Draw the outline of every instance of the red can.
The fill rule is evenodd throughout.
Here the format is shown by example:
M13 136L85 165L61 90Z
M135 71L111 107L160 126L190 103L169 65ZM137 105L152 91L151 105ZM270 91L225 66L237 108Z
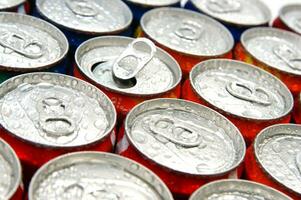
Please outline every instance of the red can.
M249 63L257 66L273 74L283 81L294 95L298 95L301 91L301 63L300 59L301 51L301 36L291 32L274 28L253 28L248 30L243 33L241 38L241 42L236 45L234 52L235 59Z
M30 11L30 5L28 1L24 0L7 0L5 1L0 3L0 11L19 12L17 13L28 14Z
M77 65L74 68L74 75L77 77L93 84L100 88L112 101L116 107L120 119L124 119L127 113L136 105L146 100L158 97L175 98L179 98L181 89L180 83L182 76L181 70L177 62L171 56L161 49L156 47L151 41L145 38L140 38L135 40L131 38L118 36L106 36L92 39L84 43L77 49L75 57Z
M20 162L17 156L11 147L6 142L1 139L0 140L0 199L7 200L22 200L23 191L22 176L22 171Z
M242 171L241 161L242 163L245 153L245 143L242 136L237 128L229 121L221 115L207 107L188 101L176 99L154 99L142 103L133 108L127 116L124 126L120 131L117 146L117 153L126 157L133 159L149 168L161 178L169 188L176 198L187 198L197 189L201 186L213 180L229 178L240 178Z
M301 199L301 175L300 171L301 161L301 125L285 124L271 126L263 130L256 138L253 144L248 149L245 161L246 175L248 179L257 182L270 186L286 194L296 200Z
M232 60L219 59L201 62L194 67L190 74L190 79L185 82L182 89L182 98L189 100L211 107L221 113L237 126L243 135L247 144L251 144L259 132L266 127L278 123L289 123L291 116L290 116L293 106L293 98L287 87L278 79L272 75L254 66L245 63Z
M26 184L33 172L46 162L53 158L68 152L87 150L105 151L107 152L112 151L115 144L115 134L114 129L116 122L116 112L113 104L108 97L92 85L78 79L69 76L53 73L30 73L18 76L5 81L1 86L1 123L2 127L0 136L9 143L16 152L22 163L25 173L25 182Z
M298 124L301 124L301 92L298 97L298 98L295 99L295 104L293 114L294 122Z
M177 8L158 8L147 12L141 19L142 36L146 36L155 42L156 44L164 49L177 60L181 67L184 77L187 78L192 67L199 62L213 58L232 58L232 51L234 44L234 40L230 32L222 24L211 18L193 11Z

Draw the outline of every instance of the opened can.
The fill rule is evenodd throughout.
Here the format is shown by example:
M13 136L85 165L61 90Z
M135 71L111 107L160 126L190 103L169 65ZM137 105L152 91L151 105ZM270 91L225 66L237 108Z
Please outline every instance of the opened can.
M299 200L301 197L301 176L300 172L301 160L301 126L292 124L282 124L271 126L263 130L256 138L253 144L249 147L245 161L246 173L247 179L264 184L274 188L286 194L295 200Z
M28 14L29 13L31 8L29 2L25 0L2 0L0 3L0 11L16 12L24 14Z
M159 9L154 9L146 13L141 20L142 36L149 38L173 56L177 60L181 67L184 77L187 78L192 67L201 61L213 58L232 58L232 49L234 45L234 40L229 31L221 24L213 19L199 13L178 8L157 8Z
M264 128L273 124L282 123L289 123L291 116L291 112L293 108L293 97L288 89L279 79L259 68L242 62L231 60L219 59L202 62L195 66L190 74L190 79L185 82L182 89L182 98L206 105L216 110L225 116L237 126L243 135L248 145L252 143L258 133Z
M242 171L241 163L244 158L245 152L245 143L242 136L237 128L229 121L221 115L207 107L188 101L176 99L155 99L147 101L136 106L126 117L124 128L120 130L117 146L117 153L137 161L153 171L164 181L176 198L187 198L197 189L201 186L211 181L219 179L240 178Z

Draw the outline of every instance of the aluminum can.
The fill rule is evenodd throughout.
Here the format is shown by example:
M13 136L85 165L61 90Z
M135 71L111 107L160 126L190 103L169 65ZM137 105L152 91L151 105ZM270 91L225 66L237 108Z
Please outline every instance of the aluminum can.
M66 57L69 47L67 40L61 31L52 25L40 19L26 15L6 12L0 12L0 82L2 82L13 76L24 73L38 71L48 71L62 73L67 73L68 63Z
M47 199L52 200L68 199L73 200L82 199L113 200L117 199L128 200L173 200L171 193L163 182L152 171L133 161L114 154L94 152L80 152L64 155L50 161L41 168L34 176L30 185L29 192L29 200L43 200Z
M218 20L222 23L229 29L233 36L236 42L238 42L242 33L247 29L252 27L263 26L268 26L271 19L271 13L268 7L260 0L189 0L185 7L189 9L198 11Z
M295 104L293 114L294 122L298 124L301 124L301 92L298 97L298 98L295 99Z
M293 97L288 89L279 79L259 68L242 62L231 60L219 59L202 62L194 67L190 74L190 79L183 84L182 98L206 105L216 110L221 113L237 126L243 135L247 144L251 144L259 132L266 127L278 123L289 123L291 116L291 112L293 108Z
M196 12L178 8L157 8L159 9L154 9L148 12L142 17L141 22L142 33L141 35L151 39L159 46L165 50L177 60L181 67L184 77L187 78L192 67L201 61L213 58L232 58L232 49L234 45L234 40L229 31L221 24L215 20Z
M136 39L118 36L105 36L92 39L82 44L77 50L75 56L76 64L74 72L75 76L86 81L90 82L100 88L113 102L119 115L119 119L124 119L127 113L136 105L145 100L158 97L179 98L181 89L180 83L182 76L181 70L177 62L168 54L163 50L155 46L150 40L143 38ZM128 77L119 77L118 70L126 73Z
M7 144L4 140L0 139L0 199L3 200L22 200L23 190L21 165L19 160L13 149Z
M29 14L30 10L30 5L28 1L24 0L2 0L0 3L0 11L16 12L24 14Z
M26 183L31 177L32 173L49 160L60 155L70 152L86 150L106 151L107 152L112 151L115 144L115 134L116 112L112 103L106 95L92 85L81 80L65 75L53 73L29 73L12 78L1 84L0 115L0 122L2 126L0 132L0 136L9 143L16 152L21 161L25 172L24 174Z
M301 126L292 124L281 124L277 125L271 126L263 130L256 138L253 144L248 149L245 161L246 173L246 177L250 180L264 184L274 188L286 194L295 200L299 200L301 197L301 176L300 172L301 132Z
M211 109L195 103L178 99L154 99L142 103L136 106L127 116L124 127L119 133L117 147L117 152L121 155L132 159L144 165L153 171L164 181L176 198L187 198L197 189L201 186L211 181L219 179L238 178L241 176L242 170L241 164L244 158L245 152L245 143L242 136L237 128L229 121L224 117Z
M284 194L272 188L268 187L264 185L249 181L241 180L219 180L221 181L216 181L208 184L204 186L199 189L191 196L189 200L234 200L238 199L244 200L242 199L259 200L264 199L291 200L291 198Z
M253 28L243 33L241 40L241 43L237 44L234 53L235 59L243 61L257 66L273 74L283 81L294 95L298 95L301 91L301 62L299 58L301 54L301 36L287 31L274 28Z

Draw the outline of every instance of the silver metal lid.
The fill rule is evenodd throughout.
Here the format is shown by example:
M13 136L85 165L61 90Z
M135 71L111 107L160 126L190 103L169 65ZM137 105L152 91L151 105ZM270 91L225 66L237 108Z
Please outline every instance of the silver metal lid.
M292 111L293 105L293 99L292 95L286 86L278 79L272 75L252 65L237 61L225 59L216 59L202 62L195 66L190 73L190 81L194 90L199 96L201 98L222 112L242 118L254 120L268 120L279 119L287 115Z
M282 124L278 125L271 126L263 130L256 138L254 143L254 147L255 153L257 160L264 170L275 180L282 185L291 190L301 195L301 126L292 124Z
M232 24L240 26L255 26L259 25L268 24L271 19L271 13L269 9L262 1L258 0L191 0L191 1L197 9L206 14L223 22Z
M192 102L176 99L156 99L143 102L135 107L127 116L125 123L125 130L131 144L140 152L149 159L162 166L181 173L199 176L214 176L227 173L235 169L243 160L245 153L245 143L239 131L231 122L221 115L207 107Z
M301 4L292 4L282 7L282 9L280 11L280 18L283 23L295 32L301 34Z
M77 50L75 56L76 63L82 73L92 81L108 90L127 95L152 96L162 94L175 88L180 83L182 76L181 70L177 62L168 54L160 48L155 48L143 39L143 41L131 38L118 36L105 36L91 39L82 44ZM114 79L113 72L114 63L118 63L126 72L133 70L132 67L138 65L139 71L131 72L132 77L134 77L134 82L124 84ZM141 63L143 68L139 68Z
M25 2L25 0L1 0L0 3L0 10L5 10L17 7L18 6Z
M67 54L69 47L68 41L62 32L51 24L37 18L26 15L6 12L0 12L0 70L26 71L40 70L54 65L61 61Z
M58 25L68 29L87 34L101 34L116 33L121 32L125 29L130 26L133 17L132 13L125 3L120 0L36 0L36 5L39 12L45 17L49 20Z
M155 7L170 6L178 3L182 0L125 0L132 3L139 4L143 6Z
M283 72L297 75L301 76L301 36L291 32L274 28L253 28L246 31L242 34L241 40L242 44L247 51L254 57L265 64Z
M213 19L199 13L178 8L158 8L147 12L141 19L141 26L143 30L151 39L164 46L180 53L195 56L199 56L210 57L222 55L229 52L233 48L234 40L230 32L221 24Z
M277 200L291 200L291 198L280 192L272 188L258 183L242 180L220 180L222 181L217 181L207 184L196 191L192 195L189 200Z
M95 152L81 152L79 153L74 153L61 156L47 163L34 175L29 188L29 200L75 200L79 199L84 200L132 200L136 199L143 200L173 200L172 196L164 183L151 171L139 164L129 159L112 154Z
M116 123L116 112L112 103L109 98L93 85L72 77L64 75L52 73L29 73L11 78L0 85L0 122L3 127L12 134L23 140L39 145L54 147L76 147L86 145L100 141L111 133Z
M9 199L14 195L21 183L21 167L20 162L17 156L13 150L6 142L1 139L0 140L0 200L5 200Z

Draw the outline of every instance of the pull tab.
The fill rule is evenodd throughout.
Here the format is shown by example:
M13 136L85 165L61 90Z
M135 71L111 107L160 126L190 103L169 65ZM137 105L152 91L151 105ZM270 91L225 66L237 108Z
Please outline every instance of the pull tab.
M182 22L180 27L175 31L175 35L179 37L180 38L193 41L198 40L203 32L203 28L198 24L191 21L185 21L187 22Z
M93 17L99 14L99 13L93 2L92 2L88 0L65 0L65 2L67 6L74 14L79 15L85 17Z
M209 0L207 5L208 9L212 11L212 12L221 13L238 12L241 10L241 3L237 0Z
M132 79L136 76L138 72L142 70L151 60L153 58L156 51L156 46L149 39L143 38L138 38L128 45L128 46L123 52L117 59L113 65L113 76L115 80L122 81L128 81Z
M291 68L295 70L301 70L301 56L294 50L287 45L283 44L275 47L274 47L273 51L275 55L283 61Z
M244 83L237 82L233 81L235 82L231 82L226 85L226 89L228 92L230 94L235 97L239 99L253 103L262 104L260 105L268 106L272 104L272 101L271 103L269 92L264 89L265 88L258 87L254 88L244 84ZM258 96L258 94L262 94L266 96L267 98L267 100L263 99L262 98Z

